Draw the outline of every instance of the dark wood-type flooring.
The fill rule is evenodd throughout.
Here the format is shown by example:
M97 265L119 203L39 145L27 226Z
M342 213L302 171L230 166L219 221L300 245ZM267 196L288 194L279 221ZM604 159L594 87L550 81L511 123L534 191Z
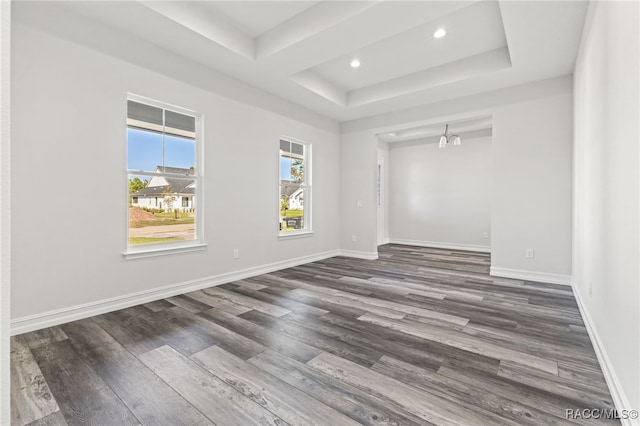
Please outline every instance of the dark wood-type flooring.
M13 337L11 353L12 388L11 390L13 425L244 425L255 424L292 425L528 425L603 424L604 420L566 420L566 409L614 407L570 287L489 277L489 254L389 245L380 247L380 260L370 261L336 257Z

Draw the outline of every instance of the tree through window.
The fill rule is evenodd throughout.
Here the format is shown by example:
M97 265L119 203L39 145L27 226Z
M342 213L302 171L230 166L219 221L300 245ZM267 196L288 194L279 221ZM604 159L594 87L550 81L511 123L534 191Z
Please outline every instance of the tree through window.
M153 101L138 99L128 99L127 126L127 161L129 204L128 247L155 244L183 244L201 239L198 233L198 211L199 195L197 191L201 177L201 172L197 166L198 139L197 124L197 114Z
M296 140L282 139L280 143L279 157L280 163L280 178L279 229L282 234L300 233L311 230L310 215L311 188L310 169L310 144Z

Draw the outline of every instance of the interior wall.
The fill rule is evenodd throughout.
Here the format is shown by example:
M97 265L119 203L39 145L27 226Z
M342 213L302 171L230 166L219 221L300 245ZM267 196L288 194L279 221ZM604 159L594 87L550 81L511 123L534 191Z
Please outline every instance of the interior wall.
M582 304L596 340L595 345L600 346L603 366L618 409L640 409L640 365L639 216L639 142L640 138L639 79L639 6L637 2L592 2L587 19L575 71L574 101L575 105L574 174L575 201L574 208L574 262L573 269L575 290Z
M570 284L571 265L572 157L572 95L567 93L504 106L493 110L493 162L491 227L492 231L492 274ZM534 258L526 258L526 249L533 249Z
M490 251L491 203L491 137L467 139L463 137L463 145L438 149L438 138L423 139L410 143L390 143L389 167L390 183L388 194L390 209L390 242Z
M456 119L492 115L493 130L492 143L491 243L492 251L492 274L547 282L570 283L571 264L572 100L572 80L570 76L522 85L449 101L445 104L434 104L341 124L342 143L351 142L358 144L360 152L367 152L367 143L375 148L374 135L397 130L401 126L413 127L425 123L440 123ZM359 194L371 194L375 201L375 156L357 156L357 150L342 161L353 161L357 166L350 168L344 162L342 170L349 170L353 179L358 181ZM341 205L342 237L346 245L346 233L357 227L362 232L376 229L375 214L369 223L367 213L345 201L345 204ZM351 243L354 250L368 251L373 248L364 242ZM533 248L536 256L532 259L524 258L526 248Z
M339 193L340 231L340 248L343 253L358 257L372 259L377 258L377 218L376 195L376 171L378 147L377 138L372 132L365 131L342 135L340 143L340 189Z
M10 223L11 214L10 201L10 73L11 2L0 2L0 424L10 424L10 326L10 284L11 280L10 267L11 232Z
M333 130L319 127L224 97L61 38L14 20L12 38L12 214L12 319L17 320L92 303L133 295L267 265L326 254L334 256L339 248L337 198L340 191L337 165L339 161L339 136L335 125ZM130 92L200 112L204 115L204 183L203 222L208 248L204 251L125 261L122 254L126 247L127 211L126 140L126 97ZM304 238L278 239L278 147L281 134L313 143L313 235ZM240 249L240 259L233 259L233 249Z

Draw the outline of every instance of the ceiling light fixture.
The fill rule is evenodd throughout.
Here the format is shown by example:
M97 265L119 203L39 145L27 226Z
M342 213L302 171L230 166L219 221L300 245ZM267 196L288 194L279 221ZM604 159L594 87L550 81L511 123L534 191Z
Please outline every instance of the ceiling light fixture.
M459 135L454 134L448 130L448 124L446 124L445 132L442 135L439 142L439 148L445 148L451 142L452 142L454 146L460 146L461 144L461 139Z
M436 30L433 35L436 38L441 38L445 36L446 34L446 30L442 28L440 28Z
M357 59L353 59L350 64L351 67L354 68L358 68L360 65L360 61Z

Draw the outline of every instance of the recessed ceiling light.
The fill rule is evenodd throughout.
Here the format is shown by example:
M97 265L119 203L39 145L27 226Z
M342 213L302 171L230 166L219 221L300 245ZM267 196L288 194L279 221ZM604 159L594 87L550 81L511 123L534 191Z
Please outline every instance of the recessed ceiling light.
M357 59L355 59L351 61L350 66L353 68L358 68L360 65L360 61Z
M445 36L446 34L446 30L442 29L444 28L440 28L436 30L433 35L436 38L441 38Z

